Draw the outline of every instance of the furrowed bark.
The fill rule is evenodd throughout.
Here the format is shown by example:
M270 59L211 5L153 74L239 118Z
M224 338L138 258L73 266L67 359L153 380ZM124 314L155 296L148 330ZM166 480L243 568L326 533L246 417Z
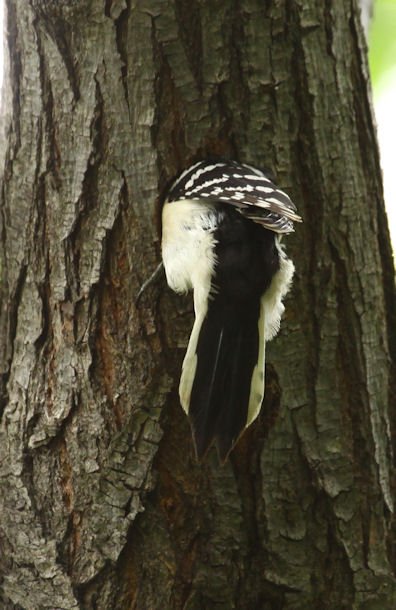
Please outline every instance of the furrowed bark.
M382 198L381 175L369 98L365 43L356 2L295 2L151 0L82 1L6 0L11 103L1 194L1 261L0 600L5 610L70 609L289 609L326 608L393 609L396 601L393 454L395 372L395 298L392 255ZM268 347L265 398L260 420L250 427L223 468L213 452L202 465L194 461L189 426L177 399L178 376L193 317L191 298L170 294L163 277L147 288L138 302L136 294L160 261L159 200L168 181L191 162L210 155L222 155L274 169L279 184L290 193L305 221L286 242L297 269L279 337Z

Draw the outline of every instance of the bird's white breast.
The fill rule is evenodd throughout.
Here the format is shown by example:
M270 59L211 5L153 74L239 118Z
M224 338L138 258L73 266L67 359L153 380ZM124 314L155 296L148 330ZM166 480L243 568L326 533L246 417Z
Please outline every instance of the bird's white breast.
M168 285L175 291L179 293L194 289L195 306L199 302L205 301L209 293L215 262L215 240L213 234L217 227L218 219L218 214L213 205L193 200L180 200L164 204L162 215L162 254Z

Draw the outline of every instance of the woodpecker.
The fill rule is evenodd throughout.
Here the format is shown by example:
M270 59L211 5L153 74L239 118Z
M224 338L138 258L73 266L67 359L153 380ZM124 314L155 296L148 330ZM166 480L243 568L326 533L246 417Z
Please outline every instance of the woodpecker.
M265 344L278 333L283 309L282 299L289 289L295 268L281 244L281 235L293 232L293 223L301 221L295 206L286 193L277 187L267 172L230 160L213 161L203 160L184 170L168 190L162 212L162 255L168 286L178 294L193 290L195 318L183 364L179 388L180 402L190 421L197 458L201 460L214 442L221 460L225 460L244 430L259 414L264 395L265 367Z

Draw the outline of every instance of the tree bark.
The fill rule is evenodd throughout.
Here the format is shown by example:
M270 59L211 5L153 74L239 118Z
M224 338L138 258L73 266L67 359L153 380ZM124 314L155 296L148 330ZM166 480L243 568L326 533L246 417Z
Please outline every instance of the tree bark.
M369 99L365 45L357 2L226 0L63 0L6 0L12 105L1 190L1 297L0 558L2 607L6 610L247 609L393 609L396 603L393 457L396 326L394 271L384 208L377 148ZM213 451L202 465L194 461L189 425L177 399L178 376L193 318L191 298L172 295L163 279L148 288L138 303L135 296L160 259L159 199L168 181L191 162L215 153L274 169L279 185L290 193L305 221L286 242L297 269L281 333L268 349L265 398L260 420L250 427L223 468Z
M359 0L359 2L361 13L361 18L364 31L367 39L369 36L369 31L371 22L373 15L373 4L374 4L373 0Z

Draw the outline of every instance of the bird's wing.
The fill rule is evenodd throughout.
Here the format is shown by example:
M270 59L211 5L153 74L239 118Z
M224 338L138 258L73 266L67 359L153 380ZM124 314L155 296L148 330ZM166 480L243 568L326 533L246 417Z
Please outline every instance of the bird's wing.
M293 222L301 222L301 217L297 214L296 207L287 194L277 187L266 173L250 166L232 161L220 161L214 162L202 161L185 170L172 185L167 198L168 202L183 199L198 199L204 201L214 201L231 205L246 217L277 233L289 233L293 231Z

